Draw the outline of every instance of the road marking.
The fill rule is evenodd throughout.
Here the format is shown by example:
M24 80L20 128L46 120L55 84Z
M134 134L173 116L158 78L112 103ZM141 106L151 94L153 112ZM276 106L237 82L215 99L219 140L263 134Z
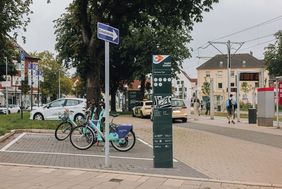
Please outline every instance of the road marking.
M138 140L142 143L148 146L153 149L153 146L143 140L139 138L136 139ZM173 158L173 162L178 162L178 160L174 159Z
M105 156L103 155L98 155L84 154L80 154L64 153L48 152L40 152L24 151L16 151L10 150L6 150L3 152L10 153L18 153L35 154L52 155L57 155L74 156L90 157L94 157L105 158ZM113 156L109 156L110 158L117 159L125 159L138 160L151 161L154 159L150 158L145 158L129 157Z
M26 134L27 133L23 133L20 135L5 146L0 150L0 151L4 152L2 151L5 151L14 144Z
M138 140L142 143L148 146L153 149L153 146L143 140L139 138L136 139Z

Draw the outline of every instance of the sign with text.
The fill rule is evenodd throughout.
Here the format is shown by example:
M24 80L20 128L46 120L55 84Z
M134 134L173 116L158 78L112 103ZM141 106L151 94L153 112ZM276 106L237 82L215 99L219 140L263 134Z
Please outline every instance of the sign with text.
M282 105L282 82L279 82L278 89L279 87L279 105Z
M173 167L173 150L172 145L173 147L172 138L172 119L171 96L171 57L167 55L153 55L152 73L153 79L152 77L153 85L153 101L154 105L153 112L153 139L154 161L154 168L169 168Z
M99 39L110 42L110 43L119 44L119 29L113 27L99 22L97 24L97 35L98 39Z

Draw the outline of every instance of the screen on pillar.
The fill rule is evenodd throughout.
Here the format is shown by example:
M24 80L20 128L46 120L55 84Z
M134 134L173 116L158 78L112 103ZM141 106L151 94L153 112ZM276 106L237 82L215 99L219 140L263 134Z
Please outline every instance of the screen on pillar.
M240 81L259 81L259 73L240 73Z

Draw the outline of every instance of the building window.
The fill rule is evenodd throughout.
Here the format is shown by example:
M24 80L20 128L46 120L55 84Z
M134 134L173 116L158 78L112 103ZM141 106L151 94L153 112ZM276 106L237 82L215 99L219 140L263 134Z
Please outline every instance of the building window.
M218 78L222 78L223 72L224 71L217 71L217 76Z
M177 79L177 85L181 84L180 83L179 79L178 81Z
M180 93L182 90L182 88L179 88Z
M235 71L231 71L231 77L234 77L235 75Z
M258 88L259 87L259 83L257 82L255 82L255 88Z
M206 77L210 77L210 71L206 71Z
M184 85L184 81L181 81L181 84Z
M187 90L186 86L185 88L184 88L186 92Z
M233 83L230 83L230 86L233 87L235 86L235 83L231 82Z
M221 89L223 88L222 83L218 83L218 88Z

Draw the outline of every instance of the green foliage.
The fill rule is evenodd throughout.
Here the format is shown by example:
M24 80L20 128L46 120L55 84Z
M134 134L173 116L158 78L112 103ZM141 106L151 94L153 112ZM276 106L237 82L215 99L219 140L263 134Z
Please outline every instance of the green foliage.
M59 82L59 73L60 75L61 94L69 95L72 91L72 81L66 74L66 69L55 59L53 54L48 51L43 51L45 52L37 52L31 53L31 55L39 58L39 68L43 71L44 77L44 82L41 82L40 87L41 85L41 91L45 99L49 96L53 100L57 98Z
M16 39L18 33L14 31L18 31L21 29L26 30L26 27L30 20L28 17L29 14L32 13L29 7L32 2L32 0L1 0L0 3L0 65L1 63L0 70L0 78L2 77L3 73L6 73L2 70L6 68L2 66L5 61L4 57L7 57L9 63L10 62L16 57L15 45L12 38L9 35L9 33L14 32L13 34ZM12 73L12 67L11 70L11 75Z
M279 76L281 76L282 74L282 31L280 31L275 34L276 40L277 41L273 44L270 44L266 49L265 53L264 54L264 61L268 70L270 75Z
M246 82L242 82L241 86L241 90L246 94L247 93L251 90L251 86Z
M240 102L240 110L243 111L248 111L249 108L252 108L252 104L250 103L246 103Z
M211 95L210 94L210 83L206 81L205 81L202 86L201 89L203 94L207 96Z
M191 38L188 32L192 30L194 22L198 22L202 21L202 12L210 10L213 3L218 2L218 0L203 0L193 1L187 0L158 2L156 1L122 1L100 0L96 1L84 0L74 0L67 10L67 13L63 14L61 18L56 21L56 31L57 41L56 48L59 53L59 57L78 68L82 80L86 81L87 89L87 100L98 98L100 91L101 79L103 82L103 71L104 53L104 43L96 37L96 29L97 21L109 24L120 29L120 45L111 47L111 66L112 72L117 74L111 78L111 83L115 83L111 87L114 91L126 80L134 79L134 77L139 77L144 78L145 74L150 72L151 64L151 59L153 54L168 54L172 56L174 61L173 68L177 71L181 65L181 61L191 55L186 47Z
M0 115L0 121L1 125L0 130L0 135L2 135L12 130L17 129L55 129L57 126L61 121L44 121L30 120L29 117L29 112L24 112L24 114L23 119L22 120L20 114L14 114L4 115Z

